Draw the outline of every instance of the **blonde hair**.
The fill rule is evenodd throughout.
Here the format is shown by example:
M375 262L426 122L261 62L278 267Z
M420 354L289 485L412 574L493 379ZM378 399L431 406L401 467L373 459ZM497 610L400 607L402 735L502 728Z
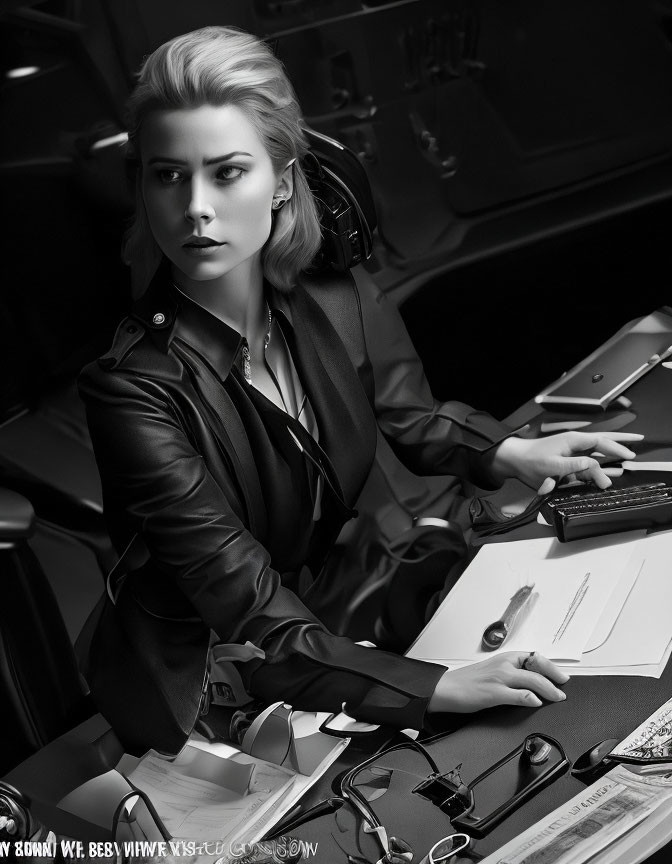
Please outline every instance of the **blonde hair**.
M243 111L259 135L278 176L293 158L293 193L281 209L274 211L272 232L262 251L262 263L265 277L279 289L288 290L293 286L299 273L310 265L321 243L318 211L300 162L308 149L301 127L301 113L294 91L281 64L267 45L252 35L234 28L210 26L177 37L163 44L146 58L140 72L138 83L127 104L127 119L129 135L129 157L139 169L139 134L144 120L150 112L159 109L195 108L204 105L234 105ZM124 240L124 260L131 266L135 291L143 290L160 261L161 254L151 233L140 191L140 169L136 171L136 217Z

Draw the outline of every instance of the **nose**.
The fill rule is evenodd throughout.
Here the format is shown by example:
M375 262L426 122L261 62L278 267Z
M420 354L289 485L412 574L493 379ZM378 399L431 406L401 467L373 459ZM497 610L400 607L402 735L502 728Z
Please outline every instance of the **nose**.
M199 222L210 222L215 216L215 210L207 193L206 184L197 178L193 178L190 187L189 199L186 206L184 214L186 220L195 224Z

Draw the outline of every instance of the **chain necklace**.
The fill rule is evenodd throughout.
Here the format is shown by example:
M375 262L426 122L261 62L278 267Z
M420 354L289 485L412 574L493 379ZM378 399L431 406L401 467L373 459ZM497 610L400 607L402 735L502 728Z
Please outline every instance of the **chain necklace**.
M242 371L245 379L248 384L252 384L252 379L251 356L247 340L243 336L241 352L242 364ZM267 324L263 347L265 353L270 342L272 322L272 315L270 307L266 303L267 319ZM178 284L173 281L173 286L179 293L183 293Z
M242 371L245 379L248 384L252 384L252 371L251 356L247 340L244 337L241 350L242 362ZM272 314L269 306L267 304L267 323L266 332L264 338L264 354L270 342L272 321Z

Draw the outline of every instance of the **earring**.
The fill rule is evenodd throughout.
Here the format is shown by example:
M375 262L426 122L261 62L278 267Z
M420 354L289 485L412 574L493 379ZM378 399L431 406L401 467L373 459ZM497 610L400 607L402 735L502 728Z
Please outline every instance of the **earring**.
M286 202L286 198L280 195L276 195L278 196L273 196L272 203L272 209L276 210L281 208Z

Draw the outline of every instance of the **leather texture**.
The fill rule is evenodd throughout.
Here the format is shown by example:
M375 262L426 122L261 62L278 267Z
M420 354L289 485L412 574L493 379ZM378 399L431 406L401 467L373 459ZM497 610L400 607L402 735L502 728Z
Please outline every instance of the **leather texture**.
M21 495L11 490L4 488L0 488L0 542L12 542L30 537L34 531L35 516L33 508L29 501Z
M108 721L128 753L141 756L150 748L174 756L181 750L197 721L205 686L209 633L200 620L172 621L147 613L130 590L121 590L116 606L103 594L88 620L78 643L78 650L87 652L82 670L98 709Z
M324 277L342 296L341 303L321 305L317 276L282 295L267 285L267 300L281 327L319 425L319 443L245 382L239 368L240 334L173 290L164 265L121 329L110 353L83 371L80 385L103 486L105 511L113 540L120 551L138 531L149 550L150 562L130 579L137 597L154 614L188 618L195 615L224 642L251 642L265 651L265 660L250 661L239 669L249 692L265 701L283 700L303 709L338 711L345 701L352 715L369 721L420 727L427 703L444 668L361 647L328 632L320 623L320 570L344 522L350 517L375 455L376 422L403 462L419 473L467 474L476 456L511 433L507 426L460 403L436 403L398 313L362 271L356 288L349 275ZM309 495L309 470L320 470L326 480L322 518L313 526ZM221 414L214 411L203 383L214 376L230 407ZM350 321L329 320L335 309L360 321L360 339L347 336ZM291 440L294 432L305 452Z

